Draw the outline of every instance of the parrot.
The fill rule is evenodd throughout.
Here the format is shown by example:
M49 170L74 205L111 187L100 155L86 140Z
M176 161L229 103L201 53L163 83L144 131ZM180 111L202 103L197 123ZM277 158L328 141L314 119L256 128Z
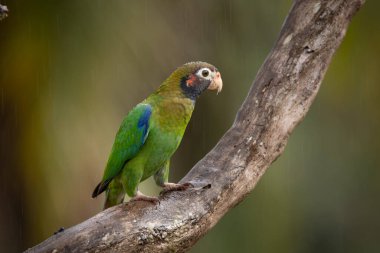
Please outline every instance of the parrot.
M223 84L221 75L217 68L208 63L199 61L187 63L179 67L160 85L158 89L131 110L123 120L117 133L103 174L103 178L93 191L92 195L93 199L105 191L106 197L103 208L105 209L122 203L126 194L131 197L130 201L140 201L159 202L158 198L145 195L139 191L138 187L141 182L152 176L156 184L167 191L185 190L192 187L191 183L176 184L168 182L169 176L170 159L179 146L194 109L197 98L206 90L216 90L217 94L222 91Z

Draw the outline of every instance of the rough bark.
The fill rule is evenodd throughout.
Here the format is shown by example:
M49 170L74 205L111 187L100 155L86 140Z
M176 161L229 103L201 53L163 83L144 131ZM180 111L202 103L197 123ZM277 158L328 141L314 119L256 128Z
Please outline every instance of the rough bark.
M180 182L192 182L197 188L179 192L171 192L163 195L159 205L142 202L126 203L102 212L80 224L51 237L26 252L185 252L216 224L223 215L240 202L255 186L268 167L283 151L289 136L295 127L305 116L317 93L332 56L340 44L352 17L363 4L364 0L302 0L294 2L277 41L258 73L246 99L238 113L234 123L217 144L202 160L197 163Z
M7 6L1 5L0 3L0 20L1 20L7 17L8 11L8 10Z

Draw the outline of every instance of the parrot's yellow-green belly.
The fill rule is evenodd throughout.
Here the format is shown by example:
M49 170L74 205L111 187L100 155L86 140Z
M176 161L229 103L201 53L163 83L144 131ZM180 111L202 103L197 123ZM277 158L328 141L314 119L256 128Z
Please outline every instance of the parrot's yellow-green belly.
M152 131L152 132L144 146L146 146L146 153L145 150L141 150L142 152L138 155L144 156L144 160L145 162L143 166L144 168L144 173L142 179L142 181L150 177L165 165L165 164L171 157L178 147L182 139L182 135L178 135L174 133L163 133L157 129Z
M181 141L187 125L191 117L193 109L193 105L184 107L184 101L172 101L171 103L165 106L159 106L160 110L153 111L151 121L151 125L147 140L137 155L132 160L128 162L127 166L139 166L143 171L142 181L153 175L164 166L174 153L178 147Z

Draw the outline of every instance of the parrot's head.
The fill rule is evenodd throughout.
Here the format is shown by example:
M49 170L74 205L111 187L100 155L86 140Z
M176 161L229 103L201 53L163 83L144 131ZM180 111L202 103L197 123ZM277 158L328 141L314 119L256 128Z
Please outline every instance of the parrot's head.
M208 63L204 62L189 62L176 69L171 75L168 79L169 80L180 89L185 96L193 100L195 100L203 91L207 90L216 90L218 94L222 89L223 84L220 73L216 67Z

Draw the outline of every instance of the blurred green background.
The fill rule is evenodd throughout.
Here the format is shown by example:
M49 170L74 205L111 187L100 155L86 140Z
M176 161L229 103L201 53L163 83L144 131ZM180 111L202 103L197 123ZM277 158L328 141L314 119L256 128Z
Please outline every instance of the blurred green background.
M229 127L253 80L257 71L274 43L291 4L291 0L223 1L164 1L84 0L80 1L0 0L10 8L9 18L0 22L0 201L0 252L19 252L45 239L60 227L69 227L90 217L100 211L103 197L93 200L90 195L101 175L116 132L123 117L131 108L154 90L178 66L193 59L214 63L221 71L225 86L221 95L207 94L200 99L181 146L175 156L170 178L176 182L202 157L210 150ZM285 152L267 172L255 189L244 202L230 212L190 252L380 252L380 117L380 32L379 1L369 1L354 19L343 43L333 60L316 100L304 121L293 133ZM157 195L158 190L150 180L143 184L143 192Z

